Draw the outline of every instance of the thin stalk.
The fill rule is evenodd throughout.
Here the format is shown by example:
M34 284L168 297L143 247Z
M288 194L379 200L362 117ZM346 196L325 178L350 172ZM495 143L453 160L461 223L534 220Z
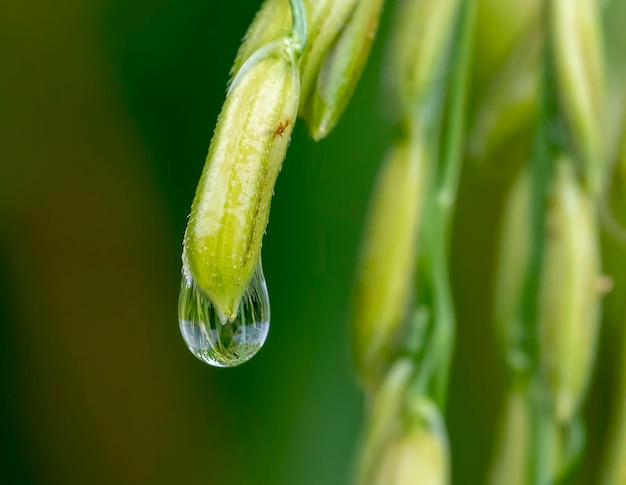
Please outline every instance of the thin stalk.
M546 34L543 51L542 90L541 111L535 141L534 154L531 164L532 179L531 216L531 251L524 288L519 310L524 327L524 339L521 343L523 352L527 355L530 365L526 378L530 380L531 414L531 425L532 431L529 446L527 470L529 485L546 485L552 482L554 467L554 423L547 384L541 370L538 343L539 339L538 310L541 277L544 260L546 233L546 210L554 176L554 161L560 153L564 151L564 129L560 118L550 36ZM544 6L544 25L549 26L550 0Z
M291 37L295 40L296 53L299 58L304 50L307 40L307 21L306 10L303 3L303 0L289 0L292 14L292 24Z
M425 296L433 328L431 341L428 346L416 386L427 387L427 392L441 409L445 408L449 372L454 342L455 320L449 274L449 256L450 236L462 162L467 94L472 40L476 7L476 0L466 0L459 9L454 47L449 58L447 90L439 136L435 139L437 156L437 163L431 175L432 189L429 196L429 207L424 226L424 249L418 264L422 277L418 284L420 296Z

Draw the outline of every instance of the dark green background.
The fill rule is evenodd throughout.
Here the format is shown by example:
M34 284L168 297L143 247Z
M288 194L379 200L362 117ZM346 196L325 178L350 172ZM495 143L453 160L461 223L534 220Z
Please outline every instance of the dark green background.
M229 69L240 41L260 2L252 0L63 1L24 0L0 5L0 298L0 470L2 483L71 484L92 483L310 485L347 483L362 417L362 400L350 373L346 316L351 279L370 187L391 135L379 89L379 74L392 8L385 10L382 28L361 83L341 123L329 138L316 145L307 138L305 122L298 122L276 190L262 256L272 304L272 327L265 347L248 365L221 371L202 364L187 351L178 330L177 315L181 243L187 215L225 91ZM508 179L480 175L469 165L463 179L453 251L453 270L459 325L448 413L456 483L481 483L486 469L502 387L502 372L493 348L489 315L497 218Z

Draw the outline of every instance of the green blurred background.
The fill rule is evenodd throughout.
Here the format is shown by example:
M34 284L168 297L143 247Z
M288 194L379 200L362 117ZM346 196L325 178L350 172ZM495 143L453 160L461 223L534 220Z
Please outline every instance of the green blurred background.
M24 0L0 5L0 342L0 466L3 483L64 484L130 483L135 484L347 484L362 417L362 399L353 381L349 363L346 315L353 268L370 188L391 134L378 88L385 36L392 18L390 1L363 80L335 133L317 145L307 138L304 122L298 123L276 190L262 256L272 304L272 326L266 346L248 365L223 371L206 366L188 352L178 331L177 312L181 243L186 220L239 42L259 5L259 0L46 1ZM489 328L496 227L509 177L484 177L469 165L463 176L453 251L453 271L459 326L447 417L457 483L482 483L490 457L496 415L502 399L503 376Z

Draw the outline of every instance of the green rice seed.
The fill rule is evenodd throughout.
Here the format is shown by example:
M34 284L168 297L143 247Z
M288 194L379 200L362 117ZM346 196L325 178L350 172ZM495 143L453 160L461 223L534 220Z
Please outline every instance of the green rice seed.
M376 381L385 369L394 350L393 343L404 317L413 284L418 227L424 195L425 164L423 144L417 141L411 142L406 140L393 147L382 164L374 192L368 216L352 303L353 354L357 370L363 381Z
M293 47L289 38L283 38L253 54L240 70L232 84L218 121L193 204L184 240L184 256L187 270L212 301L224 322L235 318L240 299L251 278L259 259L262 240L268 219L271 199L275 182L283 162L297 113L299 93L299 76Z

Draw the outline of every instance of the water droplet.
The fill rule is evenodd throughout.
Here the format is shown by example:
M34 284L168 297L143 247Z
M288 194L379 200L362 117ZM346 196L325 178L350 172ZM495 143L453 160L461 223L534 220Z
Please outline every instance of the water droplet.
M183 272L179 301L179 321L181 332L189 350L202 361L217 367L234 367L247 361L255 355L264 344L269 330L270 318L269 298L260 260L251 281L241 300L236 318L223 325L213 304L202 289L197 285L189 273Z

